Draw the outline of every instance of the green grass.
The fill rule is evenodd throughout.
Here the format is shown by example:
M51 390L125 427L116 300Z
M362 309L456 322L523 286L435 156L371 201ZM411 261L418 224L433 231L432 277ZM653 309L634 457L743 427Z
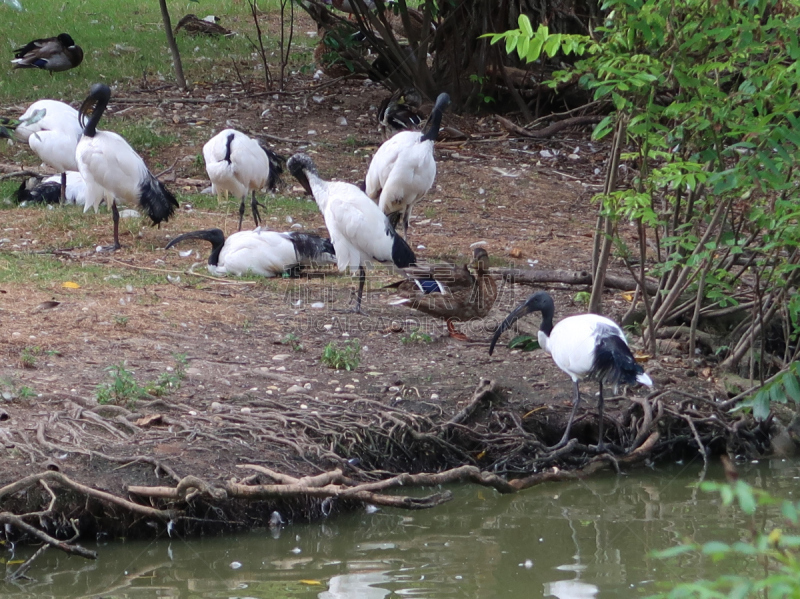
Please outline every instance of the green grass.
M51 289L69 281L76 283L82 287L102 286L117 287L124 287L129 284L135 287L148 286L165 283L163 274L142 270L113 268L103 264L92 264L88 262L63 262L54 256L46 254L38 254L1 252L0 257L0 283L33 284L42 289Z

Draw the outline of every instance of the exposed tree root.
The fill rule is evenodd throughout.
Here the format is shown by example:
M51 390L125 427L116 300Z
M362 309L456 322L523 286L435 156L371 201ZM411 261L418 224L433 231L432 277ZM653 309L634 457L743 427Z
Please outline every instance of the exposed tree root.
M405 408L352 394L317 392L316 398L299 392L278 398L231 398L247 404L248 413L231 410L202 412L160 399L139 404L147 415L120 407L88 409L74 396L48 398L53 405L61 405L36 425L33 439L24 429L0 427L0 441L22 452L43 470L0 487L0 521L19 538L27 538L89 559L96 556L73 542L91 534L139 536L239 530L268 525L271 513L279 511L279 519L312 519L365 504L406 509L427 509L452 499L448 490L425 495L396 494L398 489L427 488L455 482L472 482L509 494L541 483L584 478L602 469L627 467L665 457L720 454L758 456L768 444L767 425L742 414L732 417L725 403L668 389L646 397L608 398L606 443L614 452L597 454L595 411L590 405L576 416L571 442L557 449L549 447L563 432L570 406L535 403L535 397L514 404L494 381L482 380L457 413L450 415L416 397L412 388L399 391L407 399ZM192 468L190 461L158 459L153 455L129 455L130 447L151 447L155 444L232 456L235 461L215 473L202 458L194 474L179 474ZM64 464L76 467L77 461L118 478L103 490L60 472ZM263 376L282 385L294 381L288 376L272 371ZM272 457L267 465L260 463L266 451Z

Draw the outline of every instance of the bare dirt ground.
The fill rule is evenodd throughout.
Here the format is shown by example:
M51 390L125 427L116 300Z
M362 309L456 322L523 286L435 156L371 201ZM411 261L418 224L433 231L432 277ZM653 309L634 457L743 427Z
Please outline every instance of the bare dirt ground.
M254 463L294 475L316 474L333 467L386 472L418 471L468 463L513 476L526 474L523 452L516 461L478 444L448 452L401 431L415 422L446 422L468 402L480 380L491 379L504 389L495 402L516 424L506 426L506 433L531 422L549 443L571 407L571 382L543 352L522 353L501 347L490 358L487 341L496 324L534 289L498 282L502 291L488 319L465 328L475 342L467 343L444 337L444 323L387 303L391 296L377 288L398 276L383 268L371 273L366 316L338 313L348 307L355 281L336 272L310 278L263 281L212 280L184 272L201 258L161 249L178 233L217 226L233 233L236 220L225 209L199 210L181 197L182 209L162 228L123 228L122 250L112 255L95 253L91 244L75 244L76 231L47 230L48 211L30 208L4 211L0 267L9 269L18 255L35 250L57 265L85 264L108 272L105 282L65 288L63 278L20 280L0 284L0 373L5 389L0 408L0 485L51 468L91 486L122 494L130 484L175 484L152 464L165 464L177 478L193 474L213 483L247 475L235 466ZM437 143L437 184L415 210L409 234L420 259L467 262L473 243L483 242L495 265L574 270L589 269L596 208L590 197L601 188L606 149L580 130L542 141L509 139L493 119L447 114L444 123L469 135L470 140ZM196 88L180 103L175 89L118 91L127 102L112 102L109 123L123 110L126 118L160 118L183 140L147 160L176 167L161 179L180 194L203 188L204 170L194 160L205 140L226 126L268 134L275 150L286 156L302 149L313 156L323 177L356 182L364 177L370 156L381 141L374 114L386 91L353 79L315 90L312 80L292 83L306 92L249 94L236 85L230 90ZM711 369L668 353L650 359L645 366L658 389L674 388L708 399L719 395ZM141 385L175 371L185 361L185 377L163 397L144 397L131 404L98 406L97 387L112 381L111 366L123 364ZM350 372L331 369L319 361L325 345L358 339L362 348L359 367ZM326 235L321 216L306 205L299 186L286 173L280 194L296 197L300 208L291 223ZM585 310L573 297L586 289L553 284L546 288L556 297L558 319ZM111 216L105 211L85 219L91 238L107 244L111 237ZM593 443L595 412L591 404L574 429L584 443ZM628 307L629 295L608 291L605 302L606 313L618 319ZM629 418L632 404L627 399L610 400L611 419ZM268 198L267 225L280 230L291 225L270 212ZM410 339L415 328L430 334L430 342ZM538 319L531 317L521 328L535 332ZM209 247L198 243L195 247L204 261ZM384 442L386 461L376 459Z

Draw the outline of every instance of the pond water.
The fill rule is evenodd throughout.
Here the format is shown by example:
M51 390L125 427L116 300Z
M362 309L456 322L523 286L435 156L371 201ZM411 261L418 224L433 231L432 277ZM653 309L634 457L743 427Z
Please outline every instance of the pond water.
M278 532L258 531L233 537L184 540L174 538L155 542L119 542L84 546L98 550L100 557L95 563L49 550L28 573L36 580L16 587L0 583L1 597L154 597L367 599L472 597L481 598L551 597L577 599L596 597L641 597L663 589L662 582L717 577L723 567L706 559L685 556L679 563L655 559L648 554L688 539L702 542L714 539L731 541L745 536L749 521L736 509L721 508L718 497L695 488L702 473L696 464L643 469L629 475L603 475L587 481L543 485L514 495L501 495L492 490L469 485L454 487L455 500L435 509L413 512L389 509L359 512L311 525L288 525ZM749 464L739 469L745 480L782 498L792 498L800 479L800 461L774 461ZM713 467L704 475L706 480L723 480L722 469ZM24 559L29 551L0 554L6 561Z

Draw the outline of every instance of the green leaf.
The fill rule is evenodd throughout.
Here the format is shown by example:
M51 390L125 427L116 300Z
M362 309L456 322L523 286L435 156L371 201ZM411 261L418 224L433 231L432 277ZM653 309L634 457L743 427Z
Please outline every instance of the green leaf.
M800 383L795 375L790 371L784 374L783 381L786 393L793 401L797 403L800 402Z
M753 416L758 421L763 421L769 416L770 408L769 392L762 388L753 399Z
M734 488L740 507L745 513L750 514L755 513L756 507L756 500L751 486L743 481L737 481Z
M522 351L533 351L540 348L540 346L537 339L529 335L518 335L511 340L508 345L508 349L519 349Z
M506 43L506 53L510 54L513 52L517 45L518 34L515 32L507 32Z
M519 28L522 32L528 38L532 38L534 34L532 26L529 18L526 14L521 14L518 19Z
M781 512L784 518L786 518L792 525L797 525L798 521L798 513L796 508L794 504L790 501L784 501L782 504Z
M716 541L711 541L704 544L701 550L703 554L710 555L716 557L722 557L731 551L731 547L727 544L722 542Z

